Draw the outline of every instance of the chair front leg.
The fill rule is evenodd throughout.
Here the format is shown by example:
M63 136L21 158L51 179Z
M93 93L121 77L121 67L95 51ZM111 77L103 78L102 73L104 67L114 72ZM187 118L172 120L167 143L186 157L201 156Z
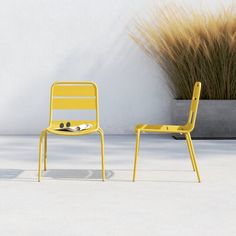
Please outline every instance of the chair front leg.
M48 170L47 169L47 132L45 129L44 138L44 171Z
M40 182L41 178L41 171L42 157L42 144L44 133L44 131L42 131L40 135L39 146L39 153L38 168L38 182Z
M196 157L193 144L192 142L190 133L187 133L186 135L187 141L188 139L191 154L190 155L192 154L193 165L194 165L197 177L199 183L201 182L200 175L198 169L197 163L196 161Z
M105 181L105 167L104 152L104 133L102 129L100 128L99 127L98 132L100 136L101 144L101 155L102 171L102 180Z
M135 155L134 163L133 174L133 182L134 182L136 178L136 174L137 162L139 150L140 138L140 132L138 129L136 136L136 140Z

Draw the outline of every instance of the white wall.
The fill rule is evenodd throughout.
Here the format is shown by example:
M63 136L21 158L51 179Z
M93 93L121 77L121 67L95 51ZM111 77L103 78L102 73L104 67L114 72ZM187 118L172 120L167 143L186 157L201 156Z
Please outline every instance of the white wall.
M130 29L134 23L134 17L139 16L151 9L155 1L151 0L39 0L10 0L6 1L0 0L0 7L0 134L32 134L37 133L48 124L49 104L49 94L50 86L54 81L67 80L88 80L95 81L99 87L100 97L101 125L107 133L132 133L135 124L141 122L161 123L170 121L170 108L171 98L160 70L135 44L128 35ZM190 1L196 5L202 5L205 1ZM215 1L209 1L214 5Z

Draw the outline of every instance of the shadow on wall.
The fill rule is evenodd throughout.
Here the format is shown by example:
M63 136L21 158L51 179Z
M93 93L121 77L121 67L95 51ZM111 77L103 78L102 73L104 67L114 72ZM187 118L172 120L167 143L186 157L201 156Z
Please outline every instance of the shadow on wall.
M157 65L152 62L132 41L129 37L127 32L120 32L120 34L115 35L114 40L108 43L105 51L99 51L99 43L101 43L102 39L95 43L97 48L91 53L89 49L76 49L62 61L55 75L55 80L78 80L93 81L98 84L100 105L100 120L101 126L107 134L128 134L133 133L133 130L137 123L170 123L170 116L171 96L168 91L163 75Z
M168 123L170 118L170 103L171 99L166 87L165 83L162 79L163 76L157 67L140 49L128 36L127 25L120 25L114 32L114 27L119 19L115 19L95 38L88 38L82 42L79 42L70 49L65 50L64 54L55 61L49 61L50 70L46 67L43 75L38 79L31 79L32 75L27 80L23 80L22 90L18 91L18 96L7 95L13 100L6 108L5 115L0 120L6 125L0 128L1 134L34 134L38 133L47 126L48 122L50 85L55 81L93 81L98 84L100 101L100 120L101 126L106 133L114 134L133 133L134 126L138 123L159 123L161 122ZM14 121L11 121L11 116Z

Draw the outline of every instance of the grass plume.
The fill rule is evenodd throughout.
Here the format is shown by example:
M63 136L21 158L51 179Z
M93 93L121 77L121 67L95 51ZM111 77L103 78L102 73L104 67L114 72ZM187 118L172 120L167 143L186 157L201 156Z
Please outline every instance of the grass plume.
M168 80L168 84L175 98L180 99L191 99L193 85L197 81L202 81L202 99L236 99L236 15L233 7L222 9L216 13L203 13L191 11L183 8L173 7L167 10L157 11L153 13L153 17L149 20L138 20L136 23L136 31L131 36L145 52L153 58L161 67L167 75Z

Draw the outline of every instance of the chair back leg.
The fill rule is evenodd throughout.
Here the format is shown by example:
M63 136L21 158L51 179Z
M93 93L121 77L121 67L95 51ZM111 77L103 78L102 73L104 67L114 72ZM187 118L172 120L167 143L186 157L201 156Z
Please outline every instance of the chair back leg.
M196 161L196 157L193 144L192 141L190 133L186 133L186 138L188 146L190 156L192 163L194 171L195 170L199 184L201 182L200 175L198 169L197 163Z
M47 131L45 131L44 138L44 171L48 170L47 169Z
M135 154L134 164L133 173L133 182L135 181L136 177L137 162L139 150L140 140L140 131L137 131L136 137L136 141Z
M104 153L104 133L101 128L98 130L99 136L100 134L101 144L101 155L102 171L102 180L105 181L105 168Z
M39 153L38 168L38 182L40 182L41 178L41 171L42 157L42 144L44 133L44 131L42 131L40 135L39 146Z
M189 153L192 166L193 171L195 171L195 167L194 160L193 161L191 146L189 140L186 135L185 133L185 135L186 141Z

